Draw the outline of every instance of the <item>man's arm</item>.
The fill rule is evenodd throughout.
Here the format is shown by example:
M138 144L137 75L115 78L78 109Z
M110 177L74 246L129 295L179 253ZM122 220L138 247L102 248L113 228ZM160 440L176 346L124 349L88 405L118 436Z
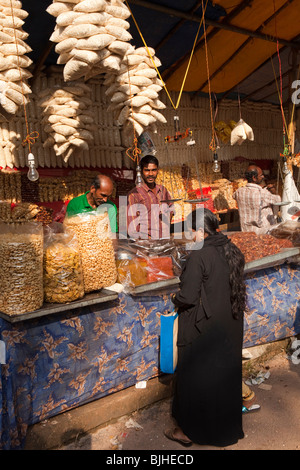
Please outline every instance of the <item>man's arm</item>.
M175 214L175 210L174 203L170 202L167 202L172 200L172 198L168 190L164 187L163 186L164 191L163 196L163 200L165 200L167 205L168 205L168 209L163 212L166 213L168 212L170 215L170 223Z
M115 204L111 203L109 209L108 208L108 213L110 224L112 234L113 233L117 233L118 231L117 213L117 208Z
M281 198L280 196L276 194L272 194L267 188L264 188L262 192L262 199L264 204L272 204L276 203L281 202Z
M140 227L139 223L136 227L135 221L138 217L139 215L136 211L134 207L135 205L140 203L140 201L137 193L131 192L133 193L128 194L127 205L127 233L129 228L134 226L135 230L135 232L139 232L140 231Z

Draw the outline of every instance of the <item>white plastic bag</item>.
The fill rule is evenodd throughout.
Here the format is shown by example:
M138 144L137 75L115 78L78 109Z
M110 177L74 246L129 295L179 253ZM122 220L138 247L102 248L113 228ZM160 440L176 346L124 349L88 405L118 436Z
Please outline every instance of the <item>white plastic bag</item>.
M252 128L241 119L240 119L232 131L230 141L231 141L231 145L235 145L236 144L241 145L246 139L253 141L254 139L254 134Z
M290 202L290 204L281 207L281 213L282 221L284 222L289 220L293 220L297 221L300 216L300 196L297 188L291 171L288 171L285 176L284 185L283 189L282 202Z

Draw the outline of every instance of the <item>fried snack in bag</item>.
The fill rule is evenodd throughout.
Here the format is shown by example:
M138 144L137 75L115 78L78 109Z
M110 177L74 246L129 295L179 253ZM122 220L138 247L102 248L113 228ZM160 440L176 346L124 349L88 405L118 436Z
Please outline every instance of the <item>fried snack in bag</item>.
M41 223L31 222L21 224L10 224L0 223L0 311L10 315L17 315L37 310L42 306L43 302L43 228Z
M82 269L78 244L76 236L71 231L65 230L58 234L52 226L45 232L44 249L44 274L43 278L44 284L44 297L46 302L53 303L65 303L77 300L84 296L84 290Z
M100 207L100 210L78 214L74 216L65 218L64 224L71 232L76 234L78 242L83 273L84 289L86 293L93 291L99 290L103 288L112 286L117 280L117 270L113 245L109 218L107 212L102 212Z

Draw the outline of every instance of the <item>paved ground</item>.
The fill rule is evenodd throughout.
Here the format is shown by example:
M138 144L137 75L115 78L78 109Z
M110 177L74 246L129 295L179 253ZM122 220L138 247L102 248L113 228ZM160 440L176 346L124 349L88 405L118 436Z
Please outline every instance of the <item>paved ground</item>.
M250 385L256 394L255 403L262 405L259 412L243 415L243 425L245 438L234 445L226 448L226 450L300 450L300 365L295 364L282 352L263 364L263 372L270 372L270 377L266 379L259 385ZM137 451L142 450L171 451L186 450L179 444L168 440L163 434L163 430L172 426L172 420L170 416L171 399L167 399L156 403L142 410L121 418L116 422L107 426L99 428L93 432L74 441L59 450L124 450ZM193 451L202 450L224 450L206 446L194 445L188 449ZM257 375L257 369L253 374Z

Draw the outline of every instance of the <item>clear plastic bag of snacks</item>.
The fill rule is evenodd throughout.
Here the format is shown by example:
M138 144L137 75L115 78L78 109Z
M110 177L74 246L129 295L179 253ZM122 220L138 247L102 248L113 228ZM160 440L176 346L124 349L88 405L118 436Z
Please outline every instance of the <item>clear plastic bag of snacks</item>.
M117 271L109 219L107 212L94 211L76 215L71 217L67 217L64 221L64 225L71 231L76 234L79 248L83 272L84 288L86 293L110 286L117 282Z
M77 300L84 296L83 276L81 264L80 255L77 239L75 235L60 224L54 223L45 229L44 246L44 274L43 278L44 284L44 298L46 302L53 303L65 303Z
M22 224L10 224L0 223L0 230L0 311L10 315L14 315L21 314L37 310L42 306L43 302L43 227L41 223L29 222Z

